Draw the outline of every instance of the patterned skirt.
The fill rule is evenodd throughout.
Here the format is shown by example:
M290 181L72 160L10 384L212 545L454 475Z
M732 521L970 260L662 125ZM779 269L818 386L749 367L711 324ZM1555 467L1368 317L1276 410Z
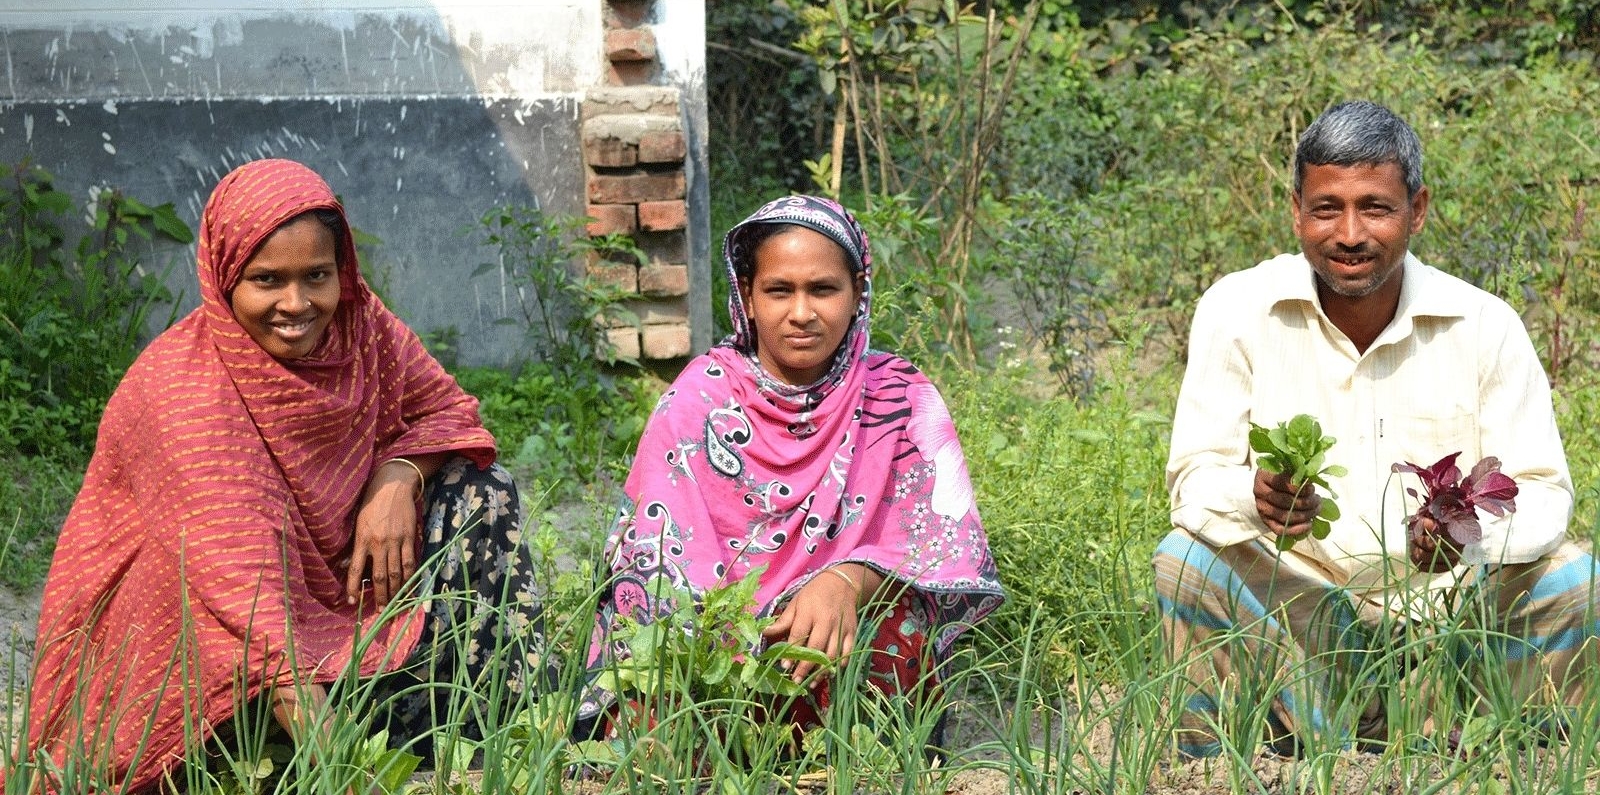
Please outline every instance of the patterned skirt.
M400 671L381 676L376 691L380 727L386 720L391 745L410 744L410 750L428 759L435 735L457 732L474 740L549 689L554 677L545 646L541 610L529 547L522 537L522 510L511 475L498 464L482 471L462 457L447 463L430 481L425 499L423 567L427 616L421 640Z

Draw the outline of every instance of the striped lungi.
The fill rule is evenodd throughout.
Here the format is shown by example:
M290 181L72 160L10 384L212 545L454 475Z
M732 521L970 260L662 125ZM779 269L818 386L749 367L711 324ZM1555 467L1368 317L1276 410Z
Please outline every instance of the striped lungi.
M1489 704L1519 704L1540 721L1561 721L1561 707L1579 704L1597 671L1598 636L1595 559L1569 542L1533 563L1461 567L1459 576L1435 578L1429 587L1359 588L1335 566L1302 564L1293 551L1281 555L1266 538L1220 548L1176 528L1161 542L1152 561L1166 650L1188 676L1176 736L1180 754L1213 757L1229 742L1248 755L1262 738L1277 751L1289 751L1311 739L1341 747L1354 739L1384 741L1393 733L1431 733L1431 719L1415 720L1431 706L1454 698L1461 714L1488 709Z

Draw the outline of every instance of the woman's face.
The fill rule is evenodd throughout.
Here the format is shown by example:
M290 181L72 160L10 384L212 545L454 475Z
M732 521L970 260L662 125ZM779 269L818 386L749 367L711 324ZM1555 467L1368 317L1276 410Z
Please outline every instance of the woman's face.
M808 385L823 377L848 330L861 294L861 280L852 275L844 249L823 234L795 226L762 241L754 252L752 276L738 285L756 337L758 359L769 372L791 385Z
M261 348L279 360L291 360L304 357L314 350L330 324L341 295L337 269L336 244L333 232L313 216L305 215L285 224L270 235L246 264L230 299L235 318Z

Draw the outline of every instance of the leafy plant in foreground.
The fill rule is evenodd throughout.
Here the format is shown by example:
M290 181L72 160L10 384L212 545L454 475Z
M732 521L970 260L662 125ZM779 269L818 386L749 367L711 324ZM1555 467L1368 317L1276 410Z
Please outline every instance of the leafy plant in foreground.
M1326 477L1343 477L1347 471L1343 466L1325 464L1326 453L1336 441L1334 437L1323 435L1320 423L1310 415L1300 414L1286 422L1269 429L1252 422L1248 438L1251 449L1257 453L1257 463L1263 469L1274 474L1288 474L1298 496L1308 488L1319 486L1328 492L1317 515L1312 520L1311 535L1318 540L1326 538L1331 529L1331 522L1339 518L1340 512L1334 500L1336 496ZM1280 533L1274 543L1280 551L1290 549L1299 537Z
M617 695L623 730L643 735L662 727L683 726L686 715L692 715L697 733L703 731L723 750L717 761L705 756L710 751L697 742L690 765L691 775L708 775L712 765L732 763L733 768L777 759L781 747L794 752L792 730L782 718L788 704L807 693L807 686L791 680L786 665L809 660L828 674L837 668L821 651L782 642L766 644L760 632L775 619L754 614L754 596L759 580L759 570L738 581L695 594L658 576L642 586L667 610L647 624L625 616L612 631L612 641L627 644L627 657L613 661L595 683ZM613 766L622 760L616 747L607 743L587 742L576 748L577 756L590 763Z
M672 610L648 624L625 618L613 638L627 644L630 656L602 674L599 684L616 693L631 692L647 696L662 692L688 692L705 701L741 697L756 693L795 698L807 692L804 685L793 682L780 663L808 661L828 669L833 665L822 652L784 642L764 644L761 632L776 619L756 616L751 610L760 573L753 573L737 582L707 590L698 597L658 576L644 585L663 604L673 605Z

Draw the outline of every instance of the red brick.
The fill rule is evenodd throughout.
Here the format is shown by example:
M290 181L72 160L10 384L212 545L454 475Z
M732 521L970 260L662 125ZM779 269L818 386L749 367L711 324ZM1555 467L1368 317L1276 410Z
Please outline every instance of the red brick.
M669 231L687 228L687 206L684 200L672 200L670 201L645 201L638 204L638 214L639 228L645 231Z
M607 329L606 338L612 349L608 358L617 359L625 359L637 361L641 354L640 334L635 326Z
M608 27L621 28L631 28L642 24L648 20L654 3L649 0L611 0L606 3L605 23Z
M685 177L681 169L668 172L636 172L625 174L599 174L593 173L589 176L587 189L589 202L599 204L637 204L642 202L681 199L686 195Z
M682 298L670 298L635 301L628 304L628 308L633 311L644 326L679 324L687 325L689 321L689 309L686 301Z
M685 357L691 353L691 339L689 326L685 323L667 325L645 326L643 330L643 356L648 359L660 360Z
M640 268L638 272L638 289L640 293L654 297L676 297L688 295L688 269L686 265L652 264Z
M635 204L590 204L587 208L587 215L593 220L586 225L587 234L595 236L618 233L631 233L637 229L636 212Z
M606 33L606 58L613 63L623 62L654 61L657 56L656 42L653 31L647 28L610 29Z
M608 65L606 83L615 86L647 86L651 84L659 71L657 62L652 61L643 61L617 62Z
M637 149L637 157L640 162L649 163L680 163L684 160L687 150L685 137L679 130L670 132L645 132L640 137Z
M596 262L591 262L585 267L588 277L604 285L609 286L624 292L631 293L638 291L638 268L630 264L601 260Z
M631 167L638 164L639 146L614 137L595 137L584 140L584 157L587 164L600 167Z

